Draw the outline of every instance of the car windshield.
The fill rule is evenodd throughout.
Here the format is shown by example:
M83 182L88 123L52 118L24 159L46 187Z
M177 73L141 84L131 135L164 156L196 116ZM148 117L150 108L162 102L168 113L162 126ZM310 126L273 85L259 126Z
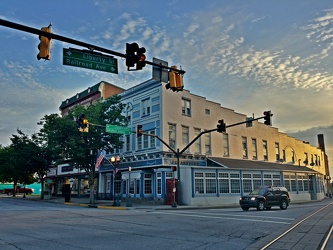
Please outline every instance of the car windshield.
M254 190L249 194L252 195L264 195L266 190L267 189L261 188L259 188Z

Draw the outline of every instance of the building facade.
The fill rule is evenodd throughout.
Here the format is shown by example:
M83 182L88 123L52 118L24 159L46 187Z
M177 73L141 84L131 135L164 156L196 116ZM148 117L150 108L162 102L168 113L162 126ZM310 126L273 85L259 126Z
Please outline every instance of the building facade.
M176 190L178 203L186 205L212 205L237 203L240 196L262 185L285 185L290 191L292 200L315 200L322 199L329 190L329 174L325 152L323 148L314 146L280 132L274 127L268 126L259 121L253 121L252 126L247 128L245 124L228 128L225 133L212 132L203 134L187 149L178 158L173 151L180 152L195 138L202 132L216 128L218 120L223 119L227 126L241 122L246 120L246 115L238 113L231 109L226 108L201 96L192 94L187 90L180 92L173 92L165 88L166 82L154 78L120 93L122 101L126 106L124 111L129 118L132 131L136 131L137 125L142 125L144 135L138 138L135 134L124 136L124 146L111 155L120 159L113 164L106 164L101 167L99 178L99 193L102 198L118 194L125 199L131 198L137 200L154 200L155 202L166 203L170 194L174 189L173 185L168 185L168 179L176 178L178 182ZM323 146L323 136L319 135L318 140Z
M259 121L253 121L252 126L248 127L244 124L227 128L226 133L206 132L217 127L218 120L223 119L227 126L245 121L246 115L238 113L231 109L223 107L218 103L210 101L187 90L180 92L173 92L166 89L167 79L164 72L153 68L153 78L126 90L118 89L111 94L121 94L121 101L125 104L124 115L129 118L129 125L132 131L136 131L138 125L142 125L143 135L139 137L134 134L124 136L123 148L117 149L107 156L109 160L113 159L111 164L107 160L100 166L98 180L97 199L112 199L117 196L125 200L129 199L140 202L148 200L163 204L175 201L179 204L188 205L204 205L237 204L240 196L262 185L283 185L287 187L291 194L292 201L301 200L319 200L324 198L326 193L330 192L329 181L328 161L325 152L323 135L318 136L319 147L314 146L278 131L278 128L268 126ZM87 103L68 99L62 103L61 110L64 115L69 107L68 102L74 105ZM79 172L77 176L85 174ZM79 183L85 183L83 179Z

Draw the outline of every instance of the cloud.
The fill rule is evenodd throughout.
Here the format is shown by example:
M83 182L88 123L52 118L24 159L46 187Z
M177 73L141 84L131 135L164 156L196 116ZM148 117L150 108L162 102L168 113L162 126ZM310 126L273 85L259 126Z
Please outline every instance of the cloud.
M333 49L333 9L327 9L329 10L324 10L322 16L320 16L309 21L309 24L300 27L304 30L308 32L306 36L309 40L317 44L319 46L318 47L322 48L320 53L316 56L320 59L322 59L329 56L329 52Z

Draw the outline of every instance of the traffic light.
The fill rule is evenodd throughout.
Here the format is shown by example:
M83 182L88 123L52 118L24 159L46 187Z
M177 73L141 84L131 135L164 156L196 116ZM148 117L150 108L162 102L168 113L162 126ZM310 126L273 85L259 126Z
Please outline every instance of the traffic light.
M272 126L271 120L271 116L273 116L273 114L271 114L271 111L265 111L263 112L264 116L264 121L265 119L264 124L265 124L269 126Z
M217 132L222 133L226 132L226 123L225 125L223 118L222 120L218 120L217 128Z
M166 86L167 89L170 89L175 92L176 91L183 91L184 86L183 85L182 75L178 72L173 70L172 69L177 69L177 66L171 66L171 69L168 74L169 76L169 82Z
M89 124L88 119L86 119L84 114L83 115L82 113L76 121L77 128L78 128L80 132L89 132Z
M142 135L142 125L137 125L136 134L137 137L141 137Z
M89 123L87 119L83 119L82 130L81 132L89 132Z
M136 70L142 70L143 66L144 68L146 64L145 61L146 57L144 53L146 52L146 49L143 47L139 48L139 45L136 43L130 43L132 44L126 43L126 65L129 72L130 70L130 68L135 66L136 63Z
M39 60L42 59L49 60L51 59L52 41L52 39L44 36L39 36L39 38L40 42L38 46L39 52L37 56L38 61ZM51 24L47 27L42 27L41 30L45 32L52 33Z
M138 70L142 70L143 66L144 68L146 64L145 61L146 57L144 53L146 52L146 49L143 47L142 47L137 50L138 63L137 61L136 65L136 69Z

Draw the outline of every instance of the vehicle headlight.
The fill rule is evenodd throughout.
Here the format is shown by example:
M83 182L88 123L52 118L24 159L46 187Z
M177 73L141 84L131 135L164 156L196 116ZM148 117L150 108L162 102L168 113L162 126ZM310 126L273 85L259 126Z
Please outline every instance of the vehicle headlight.
M241 196L239 200L242 200L243 198Z
M251 197L252 202L253 201L256 200L256 197Z

